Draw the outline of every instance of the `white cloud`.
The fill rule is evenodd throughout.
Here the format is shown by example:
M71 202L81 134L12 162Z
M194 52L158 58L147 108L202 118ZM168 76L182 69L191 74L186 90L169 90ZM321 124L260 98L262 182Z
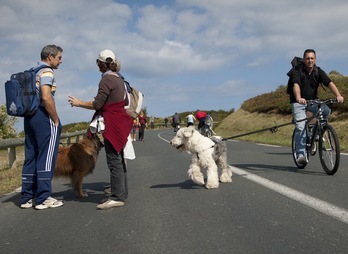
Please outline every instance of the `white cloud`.
M54 43L63 47L63 62L56 74L58 83L57 104L63 123L89 120L92 111L70 108L66 101L68 93L87 100L94 98L100 75L95 64L96 57L100 50L107 48L114 50L122 64L122 71L128 80L145 93L145 103L152 115L164 116L180 110L212 107L220 109L238 108L242 101L279 85L279 81L286 80L285 74L294 55L301 55L305 48L316 48L318 55L318 63L328 67L327 71L335 70L345 73L348 54L346 47L348 35L345 31L345 25L348 21L348 2L341 0L326 1L322 0L313 1L233 0L194 0L160 1L139 1L85 0L68 1L64 0L31 1L17 0L3 0L0 9L0 79L4 82L13 73L33 66L39 59L41 48L47 44ZM0 93L0 103L4 103L4 95Z

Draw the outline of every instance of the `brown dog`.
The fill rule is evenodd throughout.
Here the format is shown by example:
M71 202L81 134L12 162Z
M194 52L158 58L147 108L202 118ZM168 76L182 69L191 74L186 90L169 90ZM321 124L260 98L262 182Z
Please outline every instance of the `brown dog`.
M82 186L83 178L94 170L99 152L103 146L97 134L92 134L92 137L86 137L80 141L69 146L65 147L59 147L58 155L54 172L54 176L57 177L70 178L72 186L76 194L80 197L86 197L89 195L83 191Z

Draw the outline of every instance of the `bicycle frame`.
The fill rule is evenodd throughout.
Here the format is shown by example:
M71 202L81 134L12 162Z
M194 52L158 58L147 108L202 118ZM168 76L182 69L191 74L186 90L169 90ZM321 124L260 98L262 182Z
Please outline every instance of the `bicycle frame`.
M319 139L317 139L317 137L321 138L322 136L323 130L323 126L327 125L328 123L326 119L324 119L323 114L322 104L318 104L318 109L317 113L314 114L311 112L313 115L308 118L305 125L307 141L306 140L307 148L307 152L312 155L315 155L316 149L313 149L313 147ZM314 119L315 123L312 123ZM308 110L306 113L309 112Z
M321 164L323 168L327 174L331 175L335 174L339 166L340 158L340 150L337 135L332 126L328 124L327 120L324 119L322 105L326 105L332 103L336 103L336 100L330 99L325 101L315 100L308 101L307 105L318 105L318 109L315 113L309 112L313 115L308 116L309 111L306 112L307 118L300 120L301 121L306 121L305 127L306 135L306 147L307 163L309 160L309 155L315 155L318 150ZM303 169L308 163L301 164L297 163L296 158L295 130L294 129L292 144L293 156L295 163L298 168Z

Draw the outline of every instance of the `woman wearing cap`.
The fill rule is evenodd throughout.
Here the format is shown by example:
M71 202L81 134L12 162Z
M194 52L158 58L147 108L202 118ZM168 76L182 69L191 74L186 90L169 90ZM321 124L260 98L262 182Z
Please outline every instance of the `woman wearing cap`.
M127 142L128 137L133 125L133 120L124 109L125 103L125 89L123 81L117 74L120 70L120 64L117 60L115 54L110 50L105 50L101 51L96 62L102 75L99 85L98 92L93 101L83 101L69 95L69 102L71 106L80 107L101 112L104 118L105 126L105 130L103 133L107 163L110 172L111 192L111 196L104 202L97 206L98 209L106 209L114 207L119 207L124 205L128 196L127 179L127 172L123 154L123 149Z

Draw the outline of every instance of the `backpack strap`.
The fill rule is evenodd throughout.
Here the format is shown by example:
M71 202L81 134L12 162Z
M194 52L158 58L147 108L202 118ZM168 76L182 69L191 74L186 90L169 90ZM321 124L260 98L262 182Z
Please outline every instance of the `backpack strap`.
M319 77L319 73L321 69L320 67L316 66L314 74L314 77L315 81L320 82L318 81ZM319 84L322 88L325 92L326 91L325 86L324 87L323 83L319 83Z
M128 93L130 93L132 90L130 86L130 85L121 74L117 72L118 73L112 72L108 72L107 75L114 75L114 76L122 78L124 84L125 90L124 96L124 100L126 100L126 106L129 106L130 102L129 104L130 101Z
M53 72L53 68L47 65L41 65L37 67L33 67L29 70L32 70L36 73L40 70L44 68L50 68Z

